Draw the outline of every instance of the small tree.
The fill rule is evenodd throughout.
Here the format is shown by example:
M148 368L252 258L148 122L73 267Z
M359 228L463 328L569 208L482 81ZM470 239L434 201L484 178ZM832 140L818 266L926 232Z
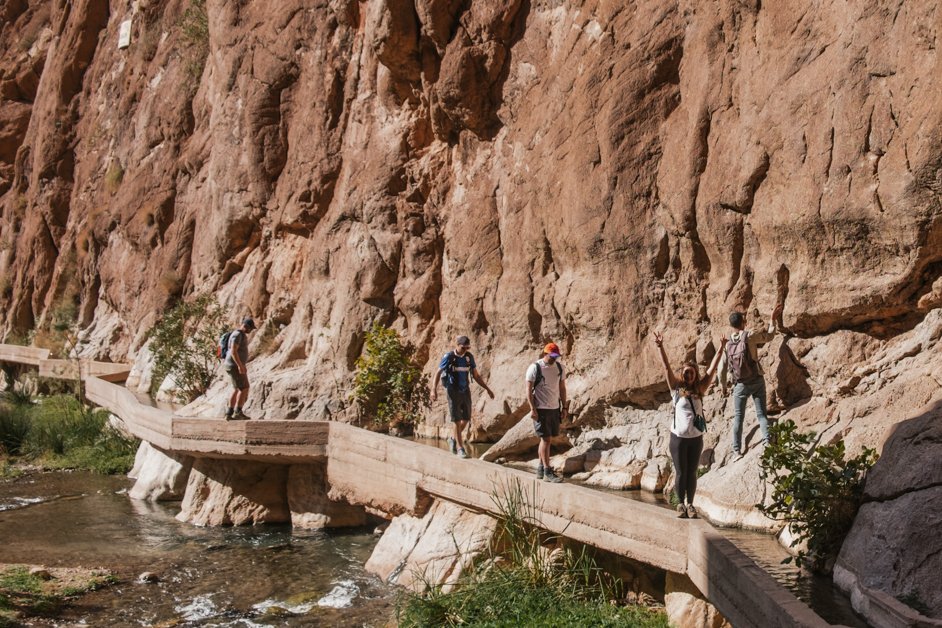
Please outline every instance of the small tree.
M177 386L176 397L179 401L186 403L205 393L212 382L217 364L216 349L219 337L224 328L224 315L221 307L212 295L204 295L190 301L181 302L167 313L150 332L150 349L154 356L155 362L150 394L155 394L166 377L172 376Z
M376 322L366 334L364 350L356 362L353 398L362 413L372 416L373 422L384 428L410 426L422 420L422 411L429 406L429 389L427 378L414 361L415 349L409 344L404 345L395 331Z
M866 474L879 457L874 450L866 447L857 457L846 459L843 439L829 445L814 445L816 433L799 433L794 421L777 422L770 430L770 443L762 453L760 477L772 484L771 504L757 504L760 511L772 518L785 521L795 535L792 548L806 542L806 549L800 549L795 558L796 565L818 572L829 572L852 525L861 502ZM782 562L791 562L790 556Z

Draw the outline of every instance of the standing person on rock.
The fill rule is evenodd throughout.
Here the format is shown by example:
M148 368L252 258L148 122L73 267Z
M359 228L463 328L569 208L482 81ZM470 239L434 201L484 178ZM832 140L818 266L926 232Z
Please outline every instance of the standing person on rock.
M247 375L248 347L249 341L248 334L257 328L254 319L250 317L246 317L239 328L229 333L227 350L224 365L233 385L233 391L230 397L226 413L226 420L246 420L250 418L242 412L249 393L249 381Z
M540 359L530 365L526 373L527 389L527 397L536 434L540 439L538 451L539 459L536 478L555 483L562 482L562 478L556 475L550 464L551 438L559 435L561 422L566 418L568 411L567 395L563 365L559 361L561 354L557 343L550 343L545 346Z
M671 392L673 408L669 448L675 471L675 492L679 502L677 508L680 518L698 518L698 513L693 504L697 486L699 461L703 448L703 435L706 429L706 422L703 407L703 397L713 382L727 339L722 337L720 350L715 355L705 377L701 378L696 363L692 361L686 362L676 376L673 371L663 346L663 336L655 331L654 337L665 371L667 383Z
M735 460L742 459L742 431L745 408L747 399L752 397L761 432L763 445L767 443L769 438L768 421L766 410L766 387L763 373L758 356L758 346L768 342L775 336L777 324L781 328L781 318L784 307L780 304L773 310L769 327L755 331L746 330L746 315L736 310L729 315L731 333L720 363L720 380L724 396L728 393L727 378L733 385L734 419L733 424L732 443Z
M478 382L493 400L494 394L477 369L474 357L470 352L470 339L463 335L456 338L455 349L445 354L440 363L431 395L433 401L437 401L437 389L439 380L447 392L450 417L454 427L454 437L447 437L450 451L462 458L468 458L463 439L463 434L471 419L472 407L470 385L472 380Z

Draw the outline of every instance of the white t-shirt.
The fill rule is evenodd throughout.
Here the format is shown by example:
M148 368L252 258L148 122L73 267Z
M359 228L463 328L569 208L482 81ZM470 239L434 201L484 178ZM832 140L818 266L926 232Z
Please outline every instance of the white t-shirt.
M535 383L538 365L542 372L543 380L534 390L534 397L537 409L560 409L560 393L559 386L560 380L565 380L564 368L558 361L547 365L542 358L529 366L526 375L526 381Z
M681 438L695 438L704 434L694 426L695 413L703 416L702 399L698 396L691 396L681 395L679 389L675 389L671 391L673 403L673 416L671 432Z

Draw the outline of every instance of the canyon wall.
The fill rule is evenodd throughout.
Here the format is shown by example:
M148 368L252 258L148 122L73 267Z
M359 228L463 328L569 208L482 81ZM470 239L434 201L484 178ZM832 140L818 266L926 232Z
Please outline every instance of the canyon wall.
M73 318L81 329L80 354L130 362L147 375L146 334L166 307L192 295L215 292L235 321L250 312L261 324L252 346L253 417L353 420L348 392L365 330L374 320L390 325L415 345L430 374L456 334L467 334L497 399L476 395L475 437L495 440L525 414L522 373L545 341L563 346L576 424L584 433L635 425L657 433L619 464L663 456L665 385L651 338L660 329L673 360L712 358L730 309L743 309L757 325L782 303L786 330L764 352L771 408L851 446L881 446L887 430L941 397L942 215L942 70L937 47L942 11L936 3L895 0L761 2L757 0L677 1L439 0L286 0L279 2L205 0L1 0L0 19L0 307L3 334L10 339ZM753 495L723 496L706 475L703 488L714 503L752 503ZM193 410L218 409L227 385L220 380ZM434 435L443 424L444 404L438 404L424 429ZM119 48L119 27L130 19L130 46ZM729 441L721 420L715 443ZM712 462L726 462L722 444Z

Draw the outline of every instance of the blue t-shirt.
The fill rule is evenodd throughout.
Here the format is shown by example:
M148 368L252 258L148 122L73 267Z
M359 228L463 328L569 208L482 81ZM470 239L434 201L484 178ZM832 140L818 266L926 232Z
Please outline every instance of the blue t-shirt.
M446 388L463 391L469 389L469 374L476 366L473 356L466 352L464 356L460 356L455 353L453 359L451 356L453 352L449 352L444 355L440 363L439 368L444 370L443 374L444 382ZM448 367L451 362L451 368Z

